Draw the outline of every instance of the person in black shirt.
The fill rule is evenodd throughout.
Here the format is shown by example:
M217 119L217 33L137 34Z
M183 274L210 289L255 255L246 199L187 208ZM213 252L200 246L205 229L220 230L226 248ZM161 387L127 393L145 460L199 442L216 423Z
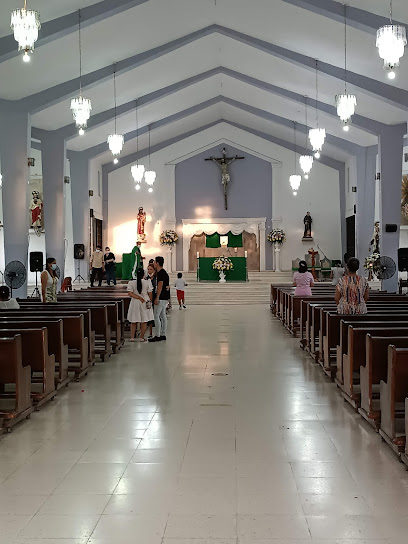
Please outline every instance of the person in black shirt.
M109 287L111 280L115 286L116 284L115 261L115 255L111 252L109 247L105 248L104 260L106 276L107 284Z
M151 342L156 342L166 340L167 323L166 308L168 301L170 298L169 283L170 285L169 276L163 267L164 263L164 258L160 256L157 256L155 262L157 286L156 296L154 300L155 335L156 336L148 340Z

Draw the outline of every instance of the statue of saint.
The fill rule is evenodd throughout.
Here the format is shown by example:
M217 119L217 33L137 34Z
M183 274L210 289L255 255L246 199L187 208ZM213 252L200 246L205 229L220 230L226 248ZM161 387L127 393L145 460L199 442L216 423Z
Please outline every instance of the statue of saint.
M33 228L37 235L41 234L42 227L41 223L42 221L42 216L43 204L37 191L32 191L32 198L29 209L31 213L31 228Z
M220 167L221 171L221 181L223 186L224 194L224 204L226 211L228 208L228 202L227 198L228 194L228 185L231 180L231 175L230 177L228 166L236 160L241 160L245 157L240 157L236 155L235 157L227 157L227 152L224 147L222 150L222 157L218 158L214 157L210 157L204 160L211 160Z
M303 238L312 238L312 224L313 220L309 211L308 211L304 218L303 223L304 221L304 233Z
M374 225L373 239L370 242L370 248L369 248L373 253L377 253L380 254L380 222L376 221Z
M146 238L145 229L146 217L146 213L144 212L143 207L139 207L139 211L137 217L138 224L137 231L137 242L141 242L143 243L147 242Z

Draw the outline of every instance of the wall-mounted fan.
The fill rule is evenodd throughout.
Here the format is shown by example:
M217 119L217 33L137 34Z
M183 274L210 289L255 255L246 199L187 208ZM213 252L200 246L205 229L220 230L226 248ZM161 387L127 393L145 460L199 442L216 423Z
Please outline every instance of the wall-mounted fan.
M13 289L17 289L21 287L25 282L27 278L27 271L25 266L19 261L15 260L8 263L5 269L4 274L4 279L11 292L12 297Z
M390 279L395 275L397 268L395 261L391 258L386 256L382 256L374 262L373 269L374 274L376 275L378 279L383 280Z

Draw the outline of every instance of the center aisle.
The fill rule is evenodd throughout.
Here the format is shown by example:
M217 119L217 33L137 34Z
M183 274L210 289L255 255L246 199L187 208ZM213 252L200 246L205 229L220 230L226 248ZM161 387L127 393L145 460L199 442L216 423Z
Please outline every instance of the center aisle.
M333 544L338 541L342 544L397 544L405 541L408 533L408 475L389 450L337 394L334 384L328 381L270 314L268 305L191 307L186 311L172 310L167 342L152 345L127 343L117 356L102 364L81 383L71 383L66 392L0 441L0 531L2 544L135 544L176 544L188 544L193 538L199 544L214 538L213 544L260 543L259 539L272 539L269 544Z

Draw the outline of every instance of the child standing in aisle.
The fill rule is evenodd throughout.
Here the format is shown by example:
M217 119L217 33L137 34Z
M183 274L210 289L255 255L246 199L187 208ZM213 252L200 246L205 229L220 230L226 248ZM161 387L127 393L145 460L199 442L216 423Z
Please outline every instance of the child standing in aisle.
M182 308L186 309L185 300L185 288L187 284L182 278L182 273L178 273L177 275L177 279L175 283L176 292L177 294L177 298L179 305L179 310L182 310Z

